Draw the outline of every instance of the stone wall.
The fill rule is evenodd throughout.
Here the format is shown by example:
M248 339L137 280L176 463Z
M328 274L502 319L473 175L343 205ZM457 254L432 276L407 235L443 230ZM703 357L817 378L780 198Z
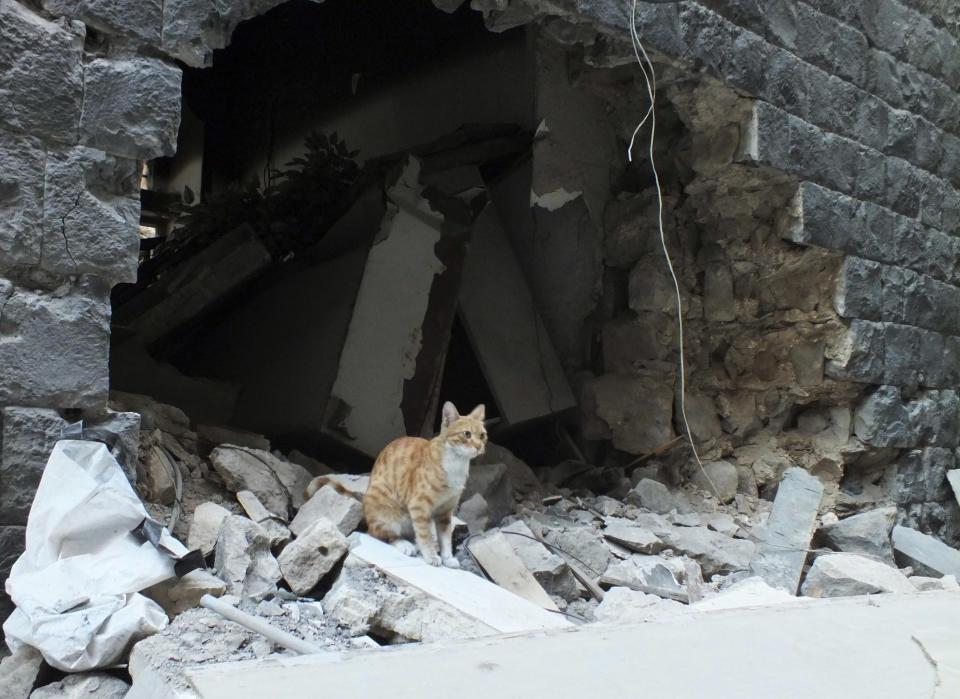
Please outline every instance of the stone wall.
M750 455L760 433L773 430L779 449L816 441L822 448L800 449L810 469L831 475L848 507L901 488L901 518L955 539L959 515L938 474L954 465L960 432L958 414L960 150L960 33L956 6L947 0L819 0L761 3L732 0L639 4L638 29L658 62L687 77L661 93L676 114L677 143L691 150L666 196L691 322L691 417L707 451L735 456L746 482L775 480L777 465ZM108 420L109 288L136 279L139 162L174 151L180 111L180 62L209 66L213 49L226 44L235 25L279 3L269 0L213 4L196 0L0 0L0 406L4 413L0 518L5 566L21 538L29 490L43 467L39 444L56 437L62 422L81 414L88 422ZM649 229L637 239L629 222L649 227L652 200L640 188L615 190L601 159L568 159L559 180L544 152L534 160L537 230L557 233L526 256L529 263L544 254L557 266L579 260L560 309L544 302L544 315L570 369L592 368L582 386L596 407L586 434L611 440L617 450L637 453L676 431L676 361L670 291ZM587 64L609 66L633 60L627 36L630 3L609 1L472 0L494 31L536 21L548 39L568 46L568 57L542 54L541 70L560 68L556 91L538 95L542 107L585 94L582 114L603 116L605 86L564 74L570 51ZM558 123L555 142L574 156L582 133L613 162L629 122L645 110L635 68L632 79L613 89L611 124ZM533 279L540 298L559 292L549 279ZM542 197L561 191L581 193L566 201ZM556 210L573 206L577 215L557 221Z

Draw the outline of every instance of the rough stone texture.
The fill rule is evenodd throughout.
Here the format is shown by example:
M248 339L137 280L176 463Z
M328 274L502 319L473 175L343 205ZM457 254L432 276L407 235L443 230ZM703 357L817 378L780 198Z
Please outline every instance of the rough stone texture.
M903 561L904 565L913 565L917 573L924 574L928 569L937 575L952 575L960 578L960 551L952 548L931 536L907 527L898 525L893 528L892 535L893 546L899 561Z
M0 526L0 580L5 582L12 566L25 549L25 526ZM13 610L15 606L4 590L0 595L0 620L5 620Z
M677 526L660 535L661 539L670 547L687 554L701 565L705 576L728 573L747 569L756 549L756 545L750 541L739 539L734 539L710 530L705 527L681 527Z
M890 535L896 519L896 508L892 506L873 510L849 517L832 524L822 526L819 533L827 545L841 552L854 553L875 557L889 565L894 565L893 552L890 541Z
M635 454L645 454L667 442L674 436L672 424L674 394L672 384L666 384L659 378L609 374L591 379L585 386L584 407L587 413L596 415L608 428L615 448Z
M28 699L39 672L43 657L39 651L30 646L23 645L16 652L0 660L0 695L10 699Z
M476 493L471 496L463 500L459 506L456 515L466 523L470 535L483 533L488 528L490 520L488 507L486 502L482 495Z
M332 521L321 518L315 521L292 542L286 546L279 556L278 561L284 578L294 593L301 595L307 595L319 582L340 560L347 553L348 545L345 537Z
M666 599L622 586L615 586L606 592L603 600L595 611L594 618L597 623L618 625L625 624L646 622L682 613L686 610L686 606L677 601Z
M271 553L269 536L263 528L244 517L232 515L222 520L216 545L214 571L217 576L226 582L228 593L242 597L251 597L257 599L276 592L276 583L281 579L281 571L277 561Z
M725 461L718 461L703 464L703 470L695 468L692 478L693 483L703 490L717 497L721 503L728 503L732 501L737 492L739 477L735 466Z
M674 510L681 514L691 512L690 506L680 493L673 492L660 482L647 478L642 478L627 496L626 502L640 506L658 514L666 514Z
M493 463L504 463L507 467L507 473L514 497L521 501L534 501L539 502L543 495L543 486L533 469L507 449L497 444L488 441L484 454L477 457L471 462L471 468L484 464Z
M486 501L490 518L496 522L513 511L514 497L510 476L506 464L489 462L480 464L471 463L467 480L461 498L461 503L475 494L481 495Z
M932 447L907 451L898 461L892 492L898 504L933 502L943 502L951 499L952 495L951 488L946 476L947 472L955 467L955 453L947 448Z
M37 136L71 144L76 142L81 111L83 77L81 67L82 50L85 30L80 22L56 23L44 19L14 0L1 0L0 5L0 122Z
M824 490L823 484L814 476L799 468L791 468L786 471L779 487L765 532L764 540L757 549L756 555L750 563L750 573L761 576L770 586L786 590L789 594L796 594Z
M82 143L115 154L138 159L146 159L174 155L180 116L180 88L181 72L179 68L161 60L152 58L135 58L126 60L96 59L84 66L84 107L80 124L80 138Z
M4 340L0 345L0 364L3 368L4 379L0 384L0 404L63 408L76 407L103 410L106 406L108 382L109 326L110 307L107 288L95 279L87 277L72 285L65 285L53 293L48 293L16 288L0 278L0 333Z
M579 597L577 583L569 567L563 559L534 538L533 532L521 519L499 529L506 537L514 551L541 586L549 593L570 601Z
M93 697L100 699L123 699L131 687L128 683L115 676L99 672L89 672L69 675L60 681L46 685L37 689L30 695L30 699L86 699Z
M628 519L609 517L605 520L605 527L602 534L607 539L638 553L649 554L659 553L665 546L664 542L651 531L640 526Z
M0 524L11 525L25 525L38 486L50 454L57 440L61 439L61 431L68 423L56 411L32 408L7 407L3 409L2 459L0 463Z
M128 3L121 0L42 0L43 7L49 12L81 20L86 24L106 33L113 33L137 38L153 44L159 44L161 36L163 0L145 0L135 3Z
M16 134L0 129L0 162L4 163L3 171L0 175L0 271L6 271L15 266L29 266L38 264L43 209L44 175L46 153L41 142L35 138L21 134Z
M210 461L214 468L223 478L227 488L233 491L248 490L253 492L268 510L282 517L287 517L290 505L290 494L271 468L271 463L277 459L267 452L227 447L218 447L211 452Z
M958 400L956 392L951 390L936 390L920 391L911 397L904 396L898 386L885 385L880 387L865 399L857 409L854 418L854 433L863 441L874 446L907 448L921 445L944 446L949 447L956 446L960 427L958 415Z
M270 537L272 550L279 551L292 537L291 530L275 515L265 508L256 496L250 491L237 491L237 499L250 519L264 528Z
M851 553L833 553L818 556L811 567L801 588L802 594L809 597L832 597L871 594L882 592L912 593L916 590L906 577L894 567L867 557Z
M172 618L186 610L198 606L203 595L209 594L217 598L226 592L226 582L205 570L198 569L190 572L181 578L173 578L153 586L144 591L144 594L160 604L168 616Z
M324 485L298 510L296 517L290 522L290 528L294 535L298 537L319 520L325 520L333 523L344 536L353 532L359 524L363 516L362 504L357 499L342 494L329 485Z
M46 159L43 213L43 235L35 252L34 264L47 271L58 275L95 274L112 283L136 281L139 249L139 173L136 161L109 155L101 151L80 146L62 151L48 152Z
M231 512L225 508L213 502L205 502L195 508L190 525L187 538L187 547L192 550L200 550L205 556L212 552L217 542L221 524L225 518L232 516Z
M172 505L176 497L176 487L175 482L177 467L168 453L158 445L152 445L147 452L143 461L138 470L138 486L140 494L145 501L168 505Z

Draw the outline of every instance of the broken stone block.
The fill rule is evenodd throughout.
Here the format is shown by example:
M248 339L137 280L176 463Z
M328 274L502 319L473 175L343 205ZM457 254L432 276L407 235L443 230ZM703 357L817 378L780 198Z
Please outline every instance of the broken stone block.
M633 551L645 554L657 554L666 546L663 541L649 530L639 526L630 520L611 517L605 519L605 527L602 533L604 537Z
M260 434L225 426L201 424L197 426L197 436L201 445L210 448L222 445L246 447L269 452L271 447L268 439Z
M532 531L521 519L500 529L515 552L534 577L547 592L568 601L579 597L577 583L569 567L563 559L536 540Z
M207 556L214 550L219 533L221 524L225 518L232 516L231 512L225 508L213 502L205 502L196 507L188 530L187 545L190 550L200 550L203 555Z
M198 606L203 595L209 594L215 597L221 596L226 590L226 584L219 578L205 570L199 569L190 572L180 578L172 578L146 589L142 592L159 604L171 619L186 610Z
M175 478L177 467L170 456L161 446L154 444L148 450L138 472L138 490L145 501L168 505L172 505L176 497Z
M594 619L597 623L617 625L646 622L686 612L686 605L670 599L664 599L656 595L620 586L610 588L605 594L603 600L595 610Z
M621 586L676 599L687 599L686 589L678 581L686 578L685 560L678 557L669 558L639 554L634 554L625 560L611 564L599 582L604 585Z
M120 678L101 672L85 672L66 676L63 680L43 686L35 690L30 695L30 699L88 699L94 697L98 699L124 699L131 686Z
M679 513L690 513L692 510L686 500L679 494L671 492L665 485L652 479L644 478L627 494L626 503L637 505L658 514L666 514L675 510Z
M926 571L932 571L936 575L952 575L960 578L960 551L952 548L931 536L907 527L898 525L893 528L892 535L892 542L898 561L914 566L915 571L922 574Z
M369 633L380 610L378 596L357 583L354 575L344 572L337 579L328 593L323 597L323 605L327 615L336 620L339 625L345 628L350 636L362 636Z
M701 516L703 523L711 529L727 536L732 537L736 535L740 528L736 523L731 515L724 513L710 513Z
M731 538L703 527L683 527L675 526L670 531L660 535L666 545L688 555L700 564L706 577L714 575L746 570L749 566L756 549L755 544L750 541Z
M347 535L356 529L363 517L362 504L355 498L342 494L330 485L324 485L301 507L290 524L291 531L298 537L316 522L322 519L332 522L342 534Z
M544 541L554 547L561 557L568 556L577 565L582 566L587 574L595 578L601 577L609 565L611 554L598 530L591 526L575 526L570 528L548 530L543 534Z
M835 523L822 526L818 532L826 544L837 551L861 554L875 557L890 565L894 565L894 560L890 537L897 514L896 507L890 506L876 509L846 518Z
M23 645L12 654L0 660L0 695L7 699L28 699L37 677L43 660L42 654L32 646Z
M818 479L800 468L790 468L785 473L777 493L766 529L765 537L749 567L752 574L759 575L771 586L781 588L792 594L796 593L823 493L823 485Z
M0 162L5 162L4 190L8 194L0 194L0 269L4 272L19 265L33 264L37 261L42 231L41 224L42 218L45 154L43 144L37 139L21 134L15 134L0 129Z
M290 503L290 494L271 467L271 462L276 459L268 452L256 450L227 447L218 447L211 452L210 461L216 471L223 478L227 488L232 491L247 490L252 491L268 510L283 517L288 515Z
M3 418L2 458L0 462L0 523L15 525L25 525L38 486L48 459L53 448L67 422L54 410L31 408L5 407L2 412Z
M348 549L347 540L334 523L324 518L316 520L298 535L296 539L286 546L277 559L284 578L293 592L299 595L307 595L319 582L343 557Z
M634 454L644 454L652 451L674 438L672 423L674 394L672 382L665 383L661 378L615 374L607 374L588 380L584 385L584 410L593 413L609 427L614 448Z
M276 592L276 583L281 579L281 569L271 552L269 535L263 528L245 517L232 515L222 520L216 544L216 552L214 570L217 576L226 582L228 593L242 597L251 597L257 599Z
M266 530L271 540L271 548L275 551L283 547L292 537L291 531L281 522L281 518L267 510L252 491L243 490L237 492L237 499L251 520L257 523Z
M496 522L500 521L503 517L513 512L514 500L513 490L506 464L500 463L471 463L469 473L460 501L465 501L475 494L480 494L487 503L490 519Z
M833 553L818 556L811 567L801 588L802 594L811 597L833 597L890 592L910 593L915 592L915 588L899 570L876 560L852 553Z
M465 521L470 535L478 534L486 530L489 524L490 519L488 506L483 496L479 493L475 493L469 498L463 501L458 508L457 516Z
M739 478L736 466L725 461L717 461L703 464L702 470L698 467L693 471L692 481L697 487L715 496L722 503L730 503L737 493Z

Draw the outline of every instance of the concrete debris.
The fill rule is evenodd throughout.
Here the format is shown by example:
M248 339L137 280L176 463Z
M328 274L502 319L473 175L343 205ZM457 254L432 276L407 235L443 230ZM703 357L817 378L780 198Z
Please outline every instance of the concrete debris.
M677 526L660 536L666 545L688 555L699 562L705 576L709 576L747 569L756 550L756 545L750 541L731 538L703 527L681 527Z
M222 520L217 540L214 570L217 576L226 582L228 593L244 598L248 597L260 599L277 591L276 583L282 578L279 564L271 552L270 536L261 526L244 517L233 515Z
M127 694L130 688L128 683L115 676L100 672L89 672L69 675L60 681L46 685L37 689L30 695L30 699L88 699L93 696L99 699L123 699Z
M324 518L319 518L308 527L300 532L296 539L285 547L277 559L283 576L293 592L299 595L307 595L319 582L340 560L346 553L348 549L346 538L334 523Z
M751 576L736 582L715 594L708 597L692 605L691 609L700 610L708 610L725 609L797 602L798 598L781 589L772 587L758 576Z
M206 556L213 552L220 530L220 526L224 519L233 515L230 511L223 507L212 502L205 502L196 507L192 517L187 538L187 547L192 550L199 550Z
M486 502L491 520L496 522L514 511L514 495L507 465L502 463L486 463L480 464L472 463L470 467L467 481L462 495L461 502L465 502L475 494L481 495Z
M0 660L0 696L11 699L27 699L33 688L43 661L43 657L39 651L30 646L23 645L12 654Z
M952 548L931 536L907 527L898 525L893 528L892 537L893 546L899 562L914 566L916 572L932 571L932 575L951 575L960 578L960 551Z
M223 479L228 489L234 492L248 490L254 492L268 510L281 516L287 516L290 506L290 494L268 463L276 458L267 452L229 447L218 447L210 453L210 463Z
M362 504L355 498L342 494L330 485L325 485L318 490L303 504L290 524L290 529L295 536L300 536L318 520L323 519L333 523L345 537L356 529L363 516Z
M630 492L625 499L627 503L639 506L658 514L665 514L675 511L679 513L687 513L692 512L689 504L682 494L670 491L665 485L651 479L643 478Z
M645 554L656 554L665 547L665 543L649 530L639 526L627 519L608 517L605 521L605 527L603 531L604 537L633 551Z
M569 602L579 597L577 583L566 562L536 539L531 529L520 519L500 528L500 532L505 533L513 550L538 582L549 594L557 596Z
M770 585L781 588L792 594L797 591L823 493L823 485L817 478L798 468L791 468L786 471L778 489L764 539L757 551L755 559L750 562L750 571L764 579Z
M698 487L716 497L722 503L728 503L733 500L737 493L739 478L736 466L723 460L703 464L703 469L695 468L691 481Z
M597 623L603 624L616 625L646 622L682 613L686 610L685 604L625 587L616 586L607 591L603 600L596 609L594 613L594 618Z
M250 519L264 528L270 537L272 550L278 551L289 542L292 536L290 529L282 523L281 518L267 510L253 492L244 490L237 492L236 496L238 501Z
M468 498L463 499L458 509L457 516L466 522L468 529L470 535L482 533L488 528L490 521L489 509L486 501L480 493L475 493Z
M197 569L188 573L181 578L173 578L153 586L144 591L145 595L161 605L168 616L172 618L188 609L198 606L200 599L203 595L208 594L218 597L224 594L226 590L226 583L214 575L204 570Z
M904 575L896 568L871 558L851 553L832 553L818 556L811 567L801 588L802 595L813 597L835 597L889 592L910 593L915 591L914 587Z
M143 461L143 468L138 470L137 486L144 499L162 504L169 505L173 503L176 496L175 484L177 467L171 458L161 446L154 444L149 449L146 457ZM157 434L158 442L161 436Z
M556 611L558 607L513 550L505 535L499 531L495 530L483 535L472 537L466 545L469 551L492 581L539 606Z
M894 558L890 538L896 517L896 507L889 506L872 510L843 519L835 523L822 526L818 533L826 545L838 551L861 554L874 557L890 565L894 565Z

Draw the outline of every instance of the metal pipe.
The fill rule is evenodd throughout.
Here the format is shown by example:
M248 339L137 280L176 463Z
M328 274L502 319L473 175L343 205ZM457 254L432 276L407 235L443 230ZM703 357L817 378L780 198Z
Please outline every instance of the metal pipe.
M243 626L290 650L302 654L311 654L323 652L322 648L275 627L261 619L240 610L206 593L200 600L200 605L216 612L222 616Z

